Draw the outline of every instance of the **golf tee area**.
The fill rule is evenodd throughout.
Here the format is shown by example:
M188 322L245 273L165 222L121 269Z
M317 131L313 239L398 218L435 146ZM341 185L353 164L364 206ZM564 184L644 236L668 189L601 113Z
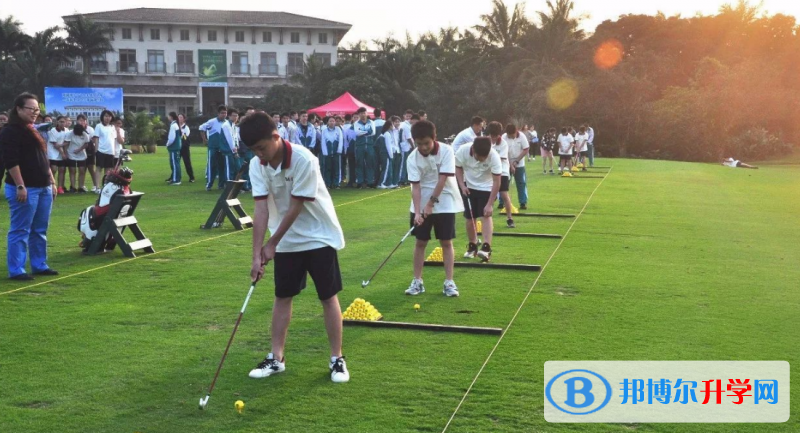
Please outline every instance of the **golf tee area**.
M515 217L516 229L505 228L506 216L495 208L494 231L557 236L495 236L491 263L541 266L540 271L456 266L454 278L461 296L452 298L442 296L443 267L424 267L425 294L403 295L412 279L413 236L404 242L366 288L361 287L409 229L410 189L330 191L347 246L338 253L344 289L338 296L343 311L358 298L370 302L387 322L442 325L438 328L344 326L343 348L351 378L348 384L331 384L328 345L320 304L312 283L295 299L287 341L284 373L256 381L247 375L268 351L274 291L272 263L252 294L206 410L196 409L207 390L251 283L252 230L235 231L227 219L220 228L200 230L220 197L217 190L208 192L199 184L165 185L166 156L160 153L134 155L135 189L144 193L135 215L156 252L126 259L118 250L95 256L82 255L76 223L81 210L95 202L93 194L68 194L56 198L48 232L49 264L61 274L25 282L0 280L0 433L67 432L536 432L799 432L800 387L791 391L791 419L781 424L552 424L544 420L544 362L569 360L750 361L788 361L794 370L800 359L800 290L800 230L800 164L761 165L759 170L731 169L722 165L629 159L604 159L580 181L540 173L537 160L528 163L528 213L555 214L568 217ZM460 263L467 244L463 216L456 216L455 260ZM447 327L501 328L501 333L447 332ZM240 194L243 209L251 216L254 204L250 194ZM9 205L0 203L0 221L8 230ZM206 156L197 151L194 158L196 171L202 174ZM519 206L513 187L509 188L514 206ZM434 238L425 255L439 245ZM9 273L3 260L0 275Z

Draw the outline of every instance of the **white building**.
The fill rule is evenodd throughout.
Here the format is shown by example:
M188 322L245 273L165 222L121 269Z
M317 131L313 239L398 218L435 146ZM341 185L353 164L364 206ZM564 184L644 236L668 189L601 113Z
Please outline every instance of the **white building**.
M325 64L334 65L337 59L338 44L351 27L347 24L282 12L246 11L227 11L139 8L86 14L82 15L94 21L107 24L112 30L110 37L114 51L93 59L91 66L92 85L96 87L120 87L124 89L124 105L126 110L136 111L145 110L162 115L172 111L183 113L214 113L218 104L230 104L241 107L250 103L255 98L263 97L270 85L287 83L289 76L303 72L305 61L309 56L318 56ZM62 17L66 22L75 19L75 15ZM83 66L77 61L76 69Z

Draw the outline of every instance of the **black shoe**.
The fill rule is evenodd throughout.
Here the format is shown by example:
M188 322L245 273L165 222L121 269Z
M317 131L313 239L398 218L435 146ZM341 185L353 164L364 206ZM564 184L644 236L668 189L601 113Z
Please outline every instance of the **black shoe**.
M9 278L12 280L19 281L30 281L34 280L34 277L26 273L24 274L17 275Z
M464 254L464 258L472 258L476 257L478 251L478 247L477 244L473 243L469 242L471 243L468 243L468 249L466 253Z
M165 182L171 182L171 177L170 177L166 179Z
M498 205L498 210L504 210L504 206L505 205L502 204Z
M56 276L60 274L56 271L52 269L45 269L47 270L36 272L34 272L34 275L45 276Z
M516 228L516 227L514 223L513 219L508 219L507 222L507 228Z
M521 204L519 208L519 210L527 210L527 205L523 204Z
M492 250L489 244L487 243L483 243L481 250L477 253L478 258L480 258L482 262L487 262L490 260L491 256Z
M72 187L70 187L69 192L72 193L76 193L79 191L76 188Z
M192 178L188 181L191 183L195 183L195 180L196 179Z

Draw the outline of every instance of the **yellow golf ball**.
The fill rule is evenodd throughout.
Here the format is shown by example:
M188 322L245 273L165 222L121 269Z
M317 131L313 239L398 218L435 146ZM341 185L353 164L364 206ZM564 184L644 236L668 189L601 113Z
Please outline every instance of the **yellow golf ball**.
M245 406L245 403L241 400L237 400L235 403L235 409L240 413L242 412Z
M420 304L415 304L414 307L414 309L418 311L419 309L420 311L421 306L420 308Z

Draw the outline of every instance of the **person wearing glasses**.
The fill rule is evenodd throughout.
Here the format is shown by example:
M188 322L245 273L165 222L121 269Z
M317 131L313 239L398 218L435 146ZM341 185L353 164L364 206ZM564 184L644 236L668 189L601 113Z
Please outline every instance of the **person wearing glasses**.
M7 236L7 261L9 276L12 280L28 281L34 278L25 271L29 255L32 274L50 276L59 274L47 265L47 232L53 202L56 196L55 183L50 167L47 152L47 143L33 127L40 110L37 97L29 93L22 93L14 100L14 106L9 114L9 122L0 132L0 154L6 173L4 194L9 206L10 224Z

